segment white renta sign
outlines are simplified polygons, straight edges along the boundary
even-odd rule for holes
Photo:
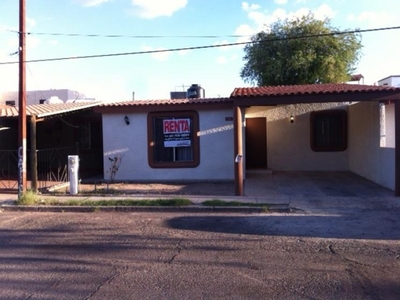
[[[164,119],[163,122],[164,144],[164,147],[190,147],[191,145],[190,119]]]

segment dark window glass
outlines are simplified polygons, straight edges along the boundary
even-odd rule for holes
[[[154,168],[174,168],[197,167],[199,163],[199,140],[197,136],[198,128],[198,114],[195,112],[164,112],[160,113],[150,113],[148,117],[149,161],[149,165]]]
[[[314,151],[342,151],[346,150],[347,146],[347,116],[346,111],[342,110],[330,110],[326,111],[312,112],[310,117],[311,125],[311,149]]]

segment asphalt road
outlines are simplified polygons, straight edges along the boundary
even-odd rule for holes
[[[400,246],[398,213],[392,215],[393,219],[381,224],[376,223],[364,228],[369,216],[363,219],[340,215],[270,214],[251,215],[239,214],[104,213],[41,213],[1,212],[0,217],[0,299],[400,299]],[[374,228],[379,234],[369,234],[369,228]]]

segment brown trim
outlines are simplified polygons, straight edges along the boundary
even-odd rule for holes
[[[148,113],[147,118],[147,125],[148,147],[148,163],[151,168],[193,168],[197,167],[200,163],[200,143],[198,134],[199,130],[199,116],[197,111],[165,111],[161,112],[152,112]],[[154,162],[153,159],[154,155],[153,148],[154,143],[153,138],[153,124],[152,119],[155,117],[170,117],[191,117],[193,121],[193,132],[192,136],[193,154],[193,162]]]
[[[203,110],[228,109],[233,107],[233,101],[229,102],[225,102],[196,104],[178,104],[170,105],[172,104],[138,105],[132,105],[110,106],[98,107],[94,108],[94,111],[104,114],[110,114],[143,113],[147,113],[150,111],[154,112],[177,111],[187,111],[191,110],[196,111]]]
[[[310,146],[313,151],[318,152],[332,152],[345,151],[347,148],[347,112],[344,110],[337,109],[335,110],[313,111],[310,115]],[[340,116],[341,120],[342,126],[341,125],[342,130],[341,134],[342,138],[342,144],[339,146],[327,146],[325,147],[316,145],[316,133],[315,122],[315,118],[322,115],[328,116],[335,115]]]
[[[400,102],[396,101],[395,104],[395,114],[394,118],[395,122],[395,195],[396,197],[400,197]]]
[[[235,176],[234,180],[235,184],[235,196],[243,196],[244,194],[243,166],[243,139],[242,130],[243,132],[242,123],[242,112],[240,107],[236,106],[234,109],[234,159],[233,157],[234,162],[234,166]],[[236,162],[237,155],[241,155],[240,161]]]
[[[292,104],[311,103],[343,102],[373,101],[386,100],[400,100],[399,92],[395,91],[379,91],[375,92],[359,92],[347,93],[325,94],[315,94],[293,95],[272,96],[242,97],[234,97],[234,106],[256,106]]]

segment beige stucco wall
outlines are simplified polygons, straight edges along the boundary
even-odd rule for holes
[[[379,102],[364,102],[354,104],[349,106],[349,126],[348,130],[349,134],[349,166],[351,171],[390,189],[394,190],[394,148],[380,147],[380,127]],[[389,126],[385,128],[391,130]]]
[[[125,180],[134,181],[169,181],[173,180],[177,181],[222,180],[234,180],[233,141],[233,121],[226,121],[225,117],[232,117],[233,113],[231,109],[221,109],[219,110],[204,110],[198,111],[199,115],[200,137],[200,165],[195,168],[180,168],[160,169],[152,168],[148,165],[147,140],[147,113],[143,113],[127,114],[130,120],[130,125],[126,125],[123,119],[126,114],[103,114],[104,171],[105,179],[109,178],[108,173],[110,166],[109,157],[114,157],[116,155],[123,155],[122,159],[122,163],[116,175],[115,180],[121,181]]]
[[[315,152],[310,149],[310,112],[331,109],[347,109],[343,104],[331,103],[317,104],[307,104],[291,105],[276,107],[253,107],[246,110],[246,118],[259,117],[267,117],[267,144],[268,168],[274,171],[348,171],[348,156],[347,151],[337,152]],[[289,119],[292,114],[295,118],[292,124]]]

